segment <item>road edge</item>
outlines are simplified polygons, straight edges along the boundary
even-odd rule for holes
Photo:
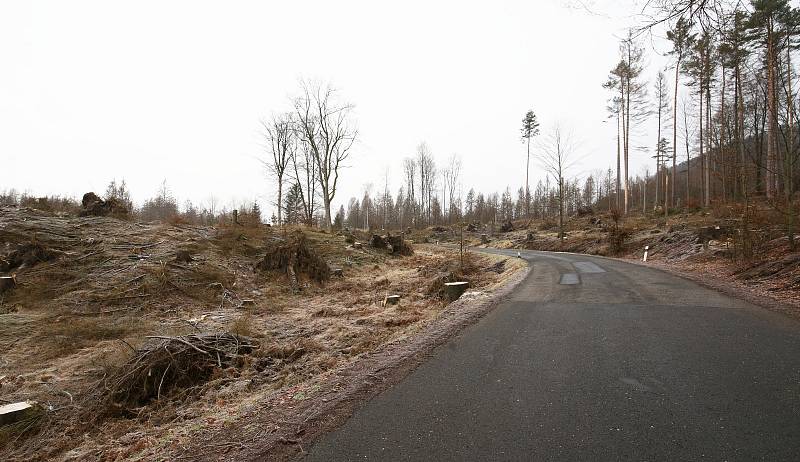
[[[711,273],[699,273],[682,270],[666,263],[658,261],[643,262],[637,259],[573,252],[526,249],[517,248],[505,249],[470,247],[471,250],[479,251],[483,249],[527,251],[544,252],[560,254],[578,255],[627,263],[646,268],[655,269],[697,284],[705,288],[713,290],[730,297],[744,301],[753,305],[785,316],[796,321],[800,321],[800,305],[792,304],[779,300],[764,292],[757,293],[755,289],[739,281],[728,281],[721,279],[719,275]]]
[[[213,440],[241,441],[237,450],[213,451],[196,452],[199,448],[187,448],[178,458],[192,457],[198,460],[217,460],[282,461],[297,460],[306,455],[306,450],[314,441],[342,425],[357,409],[382,392],[400,382],[434,354],[436,349],[462,333],[509,298],[515,288],[531,275],[532,265],[528,263],[499,287],[478,298],[469,297],[460,299],[450,304],[438,317],[412,336],[386,344],[375,351],[337,371],[313,379],[308,388],[315,389],[315,393],[279,415],[263,416],[261,407],[252,409],[244,419],[250,423],[246,428],[234,428],[221,434],[203,435]],[[291,402],[291,394],[284,397]]]

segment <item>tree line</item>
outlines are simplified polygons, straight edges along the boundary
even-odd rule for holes
[[[637,206],[641,210],[687,206],[709,207],[714,203],[729,204],[762,201],[781,214],[792,246],[797,212],[796,197],[799,175],[795,70],[791,60],[798,47],[799,11],[786,0],[720,1],[652,1],[655,19],[639,29],[632,29],[620,43],[618,61],[612,68],[604,85],[611,93],[608,110],[617,128],[617,153],[613,204],[626,215]],[[668,67],[659,71],[650,94],[643,74],[646,55],[643,44],[645,32],[665,27],[671,61]],[[653,161],[652,177],[646,174],[645,185],[651,184],[649,200],[645,189],[640,197],[636,194],[629,167],[630,157],[637,151],[650,154]],[[636,129],[651,117],[657,118],[657,137],[649,143],[636,134]],[[641,149],[632,138],[632,134],[645,146]]]

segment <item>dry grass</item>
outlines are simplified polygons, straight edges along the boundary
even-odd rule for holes
[[[6,460],[59,460],[70,449],[75,458],[95,458],[98,453],[121,458],[153,457],[202,428],[229,419],[254,399],[298,387],[326,372],[344,366],[390,341],[413,335],[441,313],[447,303],[422,290],[444,273],[459,271],[456,252],[418,245],[412,257],[389,256],[385,250],[351,248],[344,236],[303,229],[304,246],[314,252],[319,262],[343,270],[344,277],[318,281],[301,278],[302,291],[294,294],[285,273],[279,271],[253,272],[254,265],[270,252],[272,242],[291,240],[297,230],[231,226],[217,228],[197,226],[141,224],[101,217],[65,218],[30,210],[0,208],[0,238],[14,245],[27,243],[34,234],[38,244],[58,254],[58,258],[17,269],[18,287],[0,301],[0,378],[0,399],[8,401],[32,399],[54,406],[43,421],[0,442],[0,457]],[[167,371],[170,387],[154,387],[153,376],[165,377],[165,365],[149,368],[158,372],[144,380],[140,368],[123,389],[133,390],[132,382],[150,383],[131,399],[115,399],[126,409],[124,418],[107,419],[109,403],[97,395],[102,383],[120,383],[120,364],[130,372],[145,351],[154,351],[146,336],[183,338],[203,332],[225,332],[256,339],[260,346],[230,366],[194,369],[193,380],[183,384]],[[500,257],[471,255],[460,276],[468,277],[475,291],[489,290],[519,268],[519,262],[498,264]],[[400,304],[383,308],[380,303],[387,294],[401,294]],[[186,250],[191,258],[176,261],[177,252]]]

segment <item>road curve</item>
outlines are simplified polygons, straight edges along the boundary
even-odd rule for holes
[[[521,253],[533,269],[510,298],[476,324],[434,352],[433,356],[401,382],[362,406],[344,425],[315,442],[307,456],[309,461],[400,460],[416,461],[485,460],[736,460],[800,461],[800,322],[759,308],[660,271],[615,260],[572,254],[525,251]],[[494,251],[516,256],[518,251]]]

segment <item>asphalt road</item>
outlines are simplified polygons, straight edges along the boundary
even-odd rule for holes
[[[434,356],[401,382],[362,406],[343,426],[323,437],[309,449],[308,461],[400,460],[430,461],[555,460],[584,461],[629,460],[800,461],[800,323],[659,271],[612,260],[569,254],[522,252],[534,268],[509,299],[461,335],[435,351]]]

